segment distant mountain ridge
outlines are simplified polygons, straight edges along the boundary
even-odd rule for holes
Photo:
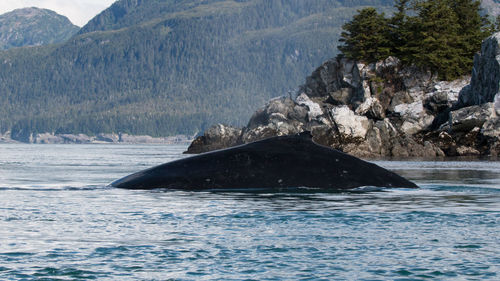
[[[78,32],[80,28],[69,21],[69,19],[50,10],[36,8],[27,8],[19,9],[0,15],[0,50],[16,47],[44,45],[63,42]]]
[[[500,15],[500,0],[481,0],[481,6],[488,15],[492,17],[496,17]]]
[[[374,5],[385,11],[391,11],[392,0],[238,0],[120,0],[94,18],[67,42],[57,45],[0,52],[0,104],[7,106],[0,107],[0,131],[12,131],[12,137],[22,140],[35,133],[53,132],[58,133],[123,133],[158,136],[181,134],[191,135],[214,123],[221,122],[240,125],[247,120],[253,111],[271,97],[283,95],[303,82],[304,77],[323,61],[337,54],[336,47],[341,25],[352,17],[358,8]]]

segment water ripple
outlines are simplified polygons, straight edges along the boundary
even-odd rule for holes
[[[304,280],[499,280],[500,266],[500,166],[498,162],[392,162],[382,161],[378,162],[418,182],[422,189],[364,189],[351,192],[321,192],[306,190],[243,192],[210,191],[204,192],[124,190],[106,187],[106,183],[140,169],[181,157],[182,147],[156,146],[50,146],[0,145],[0,280]]]

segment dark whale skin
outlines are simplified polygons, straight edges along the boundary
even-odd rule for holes
[[[160,165],[152,168],[135,173],[111,183],[112,187],[131,189],[164,189],[187,190],[193,191],[204,190],[279,189],[286,188],[316,188],[328,191],[345,190],[368,186],[373,187],[404,188],[417,188],[417,185],[394,173],[378,166],[328,147],[322,146],[313,142],[309,132],[295,135],[275,137],[227,149],[210,152]]]

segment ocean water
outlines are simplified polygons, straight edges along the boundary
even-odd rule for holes
[[[181,158],[186,146],[122,145],[38,145],[0,144],[0,280],[313,280],[500,280],[500,161],[375,161],[380,165],[395,171],[419,184],[421,188],[417,190],[391,189],[375,191],[331,193],[261,193],[154,191],[132,191],[105,187],[111,181],[147,167]]]

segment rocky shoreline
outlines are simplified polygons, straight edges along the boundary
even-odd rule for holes
[[[471,76],[452,81],[438,81],[435,75],[413,67],[403,66],[397,58],[391,57],[378,63],[367,65],[343,58],[331,59],[315,70],[300,89],[296,97],[282,97],[270,100],[266,106],[254,113],[246,127],[236,128],[219,124],[212,127],[192,142],[186,153],[200,153],[246,143],[270,137],[310,131],[317,143],[335,148],[353,155],[366,158],[383,157],[500,156],[500,33],[496,33],[484,41],[480,52],[475,57]]]
[[[104,144],[108,143],[125,144],[188,144],[193,140],[191,136],[180,135],[168,137],[161,137],[157,138],[146,135],[141,136],[125,134],[126,133],[112,134],[99,134],[95,136],[89,136],[85,134],[60,134],[46,133],[33,135],[26,141],[13,140],[9,132],[2,134],[0,132],[0,143],[20,143],[43,144]]]

